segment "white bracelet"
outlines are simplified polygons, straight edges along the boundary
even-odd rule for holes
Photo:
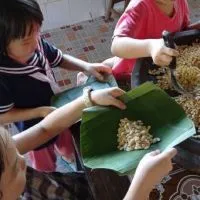
[[[83,97],[84,103],[86,107],[92,107],[93,105],[93,103],[91,99],[91,92],[94,90],[92,88],[88,86],[89,87],[84,87],[83,90]]]

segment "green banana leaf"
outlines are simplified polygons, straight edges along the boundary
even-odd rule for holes
[[[85,84],[80,86],[74,87],[76,88],[69,89],[59,94],[52,97],[51,101],[51,105],[55,107],[59,107],[74,100],[78,97],[82,95],[83,91],[83,88],[87,86],[90,86],[95,90],[118,86],[113,75],[108,75],[104,77],[104,81],[102,82],[97,81],[95,77],[94,76],[90,76]]]
[[[103,107],[97,106],[85,109],[82,116],[80,146],[81,144],[81,151],[84,165],[92,169],[101,168],[111,169],[122,175],[133,173],[142,157],[148,152],[157,149],[164,151],[171,147],[173,147],[195,134],[195,127],[193,123],[186,115],[182,108],[165,92],[151,83],[146,83],[127,93],[121,97],[127,105],[127,109],[122,111],[122,110],[112,107]],[[146,150],[136,150],[128,152],[124,151],[119,151],[117,148],[117,130],[120,119],[126,117],[131,120],[142,120],[146,125],[150,125],[152,127],[150,131],[153,136],[162,139],[159,143],[151,145],[150,149]]]

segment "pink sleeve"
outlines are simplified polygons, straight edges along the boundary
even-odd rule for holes
[[[146,19],[145,19],[147,15],[147,10],[144,4],[142,3],[137,3],[137,5],[133,4],[132,2],[131,0],[131,2],[126,10],[122,15],[118,21],[114,31],[113,37],[118,36],[136,37],[138,33],[142,27],[145,27]],[[134,0],[132,1],[137,1],[138,0]]]

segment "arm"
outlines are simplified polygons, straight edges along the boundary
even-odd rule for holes
[[[196,29],[200,30],[200,20],[196,22],[189,25],[188,28],[189,29]]]
[[[85,107],[83,97],[79,97],[79,98],[68,104],[67,104],[51,113],[39,123],[31,128],[19,134],[17,134],[14,138],[17,147],[20,153],[23,154],[43,144],[54,137],[77,121],[82,116],[82,111]],[[93,91],[91,94],[91,98],[94,103],[98,105],[113,105],[122,109],[126,106],[120,101],[115,98],[121,96],[124,92],[117,88],[110,88],[108,89]]]
[[[151,191],[155,185],[159,183],[165,175],[166,176],[172,169],[172,164],[171,159],[175,156],[177,152],[176,149],[173,148],[165,152],[161,153],[160,154],[158,150],[150,153],[146,154],[140,162],[137,168],[133,179],[129,189],[124,199],[125,200],[147,200]]]
[[[107,66],[102,63],[89,63],[71,56],[69,55],[64,54],[63,57],[62,61],[60,65],[60,67],[66,69],[76,71],[85,71],[94,76],[99,80],[102,81],[104,80],[104,74],[111,74],[112,72],[111,68]]]
[[[116,36],[113,40],[111,48],[112,54],[119,57],[128,59],[144,57],[148,57],[151,55],[150,52],[152,40],[148,39],[144,40],[140,40],[129,37],[122,37]]]
[[[178,55],[178,51],[167,47],[164,45],[164,43],[163,39],[146,39],[144,40],[136,39],[128,37],[122,37],[116,36],[113,41],[112,43],[111,50],[113,54],[117,56],[122,58],[129,59],[145,57],[152,57],[154,63],[158,65],[159,66],[168,66],[172,59],[172,56],[176,56]]]
[[[143,181],[135,180],[135,177],[132,181],[131,185],[124,199],[125,200],[147,200],[151,191],[151,188],[147,188],[145,184],[145,183],[144,179]]]
[[[89,63],[84,61],[69,55],[65,54],[63,54],[62,63],[61,61],[60,67],[68,70],[77,71],[87,71],[88,64]]]
[[[7,112],[2,114],[0,114],[0,124],[11,123],[15,122],[28,120],[38,118],[42,118],[44,117],[54,110],[56,109],[53,107],[44,106],[42,107],[32,108],[22,109],[14,108]]]

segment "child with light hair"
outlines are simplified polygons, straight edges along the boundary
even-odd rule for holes
[[[77,121],[81,117],[82,111],[87,106],[84,96],[77,98],[76,100],[61,107],[51,113],[36,125],[16,135],[12,138],[3,128],[0,128],[0,189],[1,199],[6,200],[15,200],[23,193],[26,182],[26,165],[24,157],[22,155],[46,142],[57,135],[65,129]],[[171,149],[168,151],[161,153],[158,150],[147,154],[141,161],[137,169],[130,187],[124,199],[125,200],[146,200],[150,192],[153,188],[172,168],[171,158],[176,154],[176,149]],[[120,109],[126,109],[126,105],[117,98],[125,92],[118,88],[110,88],[107,89],[92,91],[89,96],[90,96],[89,101],[96,105],[102,105],[106,106],[111,105],[119,108]],[[60,199],[79,199],[84,200],[84,197],[77,194],[76,192],[81,192],[70,189],[64,196],[59,196]],[[32,187],[37,187],[37,184],[33,184]],[[56,200],[59,197],[52,198]],[[33,198],[29,196],[28,199]],[[35,188],[36,191],[39,188]],[[34,196],[34,193],[30,194]],[[77,198],[78,195],[81,198]]]

